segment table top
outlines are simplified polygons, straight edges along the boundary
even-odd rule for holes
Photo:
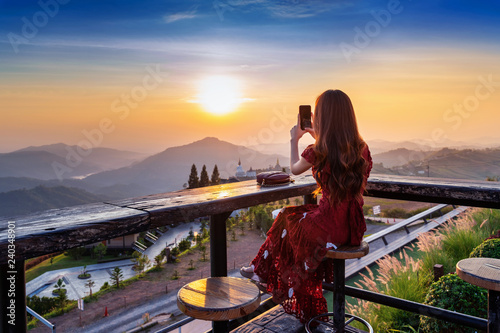
[[[185,314],[194,318],[198,319],[214,321],[221,321],[239,318],[251,313],[256,310],[260,303],[260,293],[258,287],[247,279],[231,277],[211,277],[191,282],[180,289],[177,296],[177,303],[180,310]]]
[[[467,258],[469,259],[464,259],[458,262],[456,266],[456,271],[460,278],[471,284],[491,290],[500,291],[500,259],[486,258]]]

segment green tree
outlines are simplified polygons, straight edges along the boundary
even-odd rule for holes
[[[66,305],[67,299],[68,301],[67,295],[65,290],[62,290],[57,296],[57,301],[62,312],[64,313],[64,306]]]
[[[159,255],[155,256],[154,261],[155,259],[155,266],[158,268],[162,267],[161,266],[161,264],[163,260],[163,254],[157,254]]]
[[[120,285],[120,281],[123,280],[123,274],[122,270],[118,267],[115,267],[111,273],[111,281],[116,288],[119,289]]]
[[[211,185],[216,185],[220,184],[220,176],[217,165],[215,165],[211,176]]]
[[[98,259],[102,259],[102,257],[106,254],[107,250],[107,246],[102,243],[100,243],[95,247],[94,247],[93,251],[95,255]]]
[[[183,239],[179,242],[178,247],[180,251],[180,252],[184,252],[184,251],[189,249],[191,246],[191,242],[187,239]]]
[[[197,169],[195,165],[196,164],[193,164],[191,170],[191,172],[189,176],[188,184],[188,188],[190,189],[199,187],[199,181]]]
[[[211,185],[210,184],[210,180],[208,176],[208,175],[205,164],[204,166],[203,164],[202,170],[200,176],[199,187],[203,187]]]
[[[202,261],[206,261],[207,259],[206,260],[207,252],[207,247],[205,245],[201,245],[199,248],[200,251],[202,255]]]
[[[63,289],[65,286],[64,282],[62,278],[61,278],[59,279],[58,279],[56,284],[54,286],[56,289],[57,290],[57,294],[61,294],[63,291]]]
[[[92,289],[95,285],[95,282],[93,280],[90,279],[85,283],[85,287],[89,288],[90,292],[89,294],[91,298],[92,296]]]
[[[202,224],[200,231],[201,237],[202,239],[206,239],[209,235],[209,231],[208,230],[204,224]]]
[[[135,262],[135,269],[141,273],[143,272],[146,267],[150,262],[150,261],[147,255],[138,253],[138,255],[134,255],[134,257],[131,261]]]

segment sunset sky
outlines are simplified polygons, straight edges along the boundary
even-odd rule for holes
[[[83,140],[94,140],[93,145],[138,151],[157,152],[169,147],[189,143],[211,135],[236,144],[255,144],[287,141],[300,104],[313,104],[317,96],[326,89],[341,89],[351,97],[356,111],[360,130],[365,139],[400,140],[416,139],[442,146],[446,138],[459,141],[477,141],[483,138],[500,139],[500,3],[496,1],[439,1],[433,0],[371,1],[233,0],[199,1],[130,1],[32,0],[0,0],[0,152],[6,152],[32,145],[58,143],[77,144]],[[226,114],[215,114],[222,109]]]

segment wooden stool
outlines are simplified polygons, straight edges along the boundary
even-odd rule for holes
[[[488,289],[488,316],[487,333],[500,332],[500,259],[486,258],[468,258],[458,262],[456,266],[456,271],[459,277],[469,283],[484,288]]]
[[[177,304],[179,309],[185,314],[193,318],[213,321],[213,331],[218,333],[221,332],[227,332],[227,321],[233,319],[239,318],[251,313],[257,309],[260,304],[260,295],[258,287],[247,279],[236,278],[232,277],[211,277],[191,282],[180,289],[177,295]]]
[[[318,320],[320,317],[333,316],[333,326],[334,332],[343,333],[347,329],[347,325],[354,320],[358,321],[365,325],[369,330],[370,333],[374,333],[370,324],[361,318],[349,314],[345,314],[345,260],[352,259],[361,258],[369,253],[369,245],[363,240],[359,246],[341,246],[334,250],[328,251],[325,257],[329,259],[333,259],[334,281],[333,282],[334,287],[333,298],[333,313],[325,313],[312,318],[306,325],[306,332],[311,333],[310,325],[312,322],[325,323]],[[346,316],[351,318],[346,323],[345,319]]]

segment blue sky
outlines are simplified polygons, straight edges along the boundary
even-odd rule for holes
[[[287,0],[283,1],[251,0],[192,1],[100,1],[60,0],[40,1],[48,6],[49,15],[45,14],[38,1],[0,0],[0,94],[5,102],[3,113],[9,113],[9,126],[1,129],[19,149],[35,139],[41,144],[55,142],[76,142],[81,129],[102,117],[109,109],[108,105],[119,92],[129,90],[144,74],[144,67],[160,64],[169,77],[162,90],[154,92],[145,108],[153,109],[162,105],[187,113],[196,111],[184,109],[194,93],[189,91],[202,75],[235,75],[245,81],[247,99],[257,101],[240,108],[241,121],[251,121],[251,114],[276,107],[293,107],[299,89],[310,103],[323,89],[321,84],[330,80],[336,85],[352,87],[357,79],[363,87],[373,86],[376,74],[384,78],[379,88],[386,86],[388,91],[400,85],[411,84],[403,81],[404,77],[431,80],[430,87],[448,84],[459,92],[453,97],[443,91],[442,105],[434,112],[436,121],[441,119],[446,105],[462,101],[477,83],[477,76],[491,74],[500,79],[499,64],[494,62],[500,54],[500,3],[496,1],[316,1]],[[347,59],[341,48],[342,43],[355,46],[357,28],[366,33],[370,25],[378,28],[366,44]],[[423,124],[418,130],[392,132],[386,139],[428,138],[430,129]],[[177,143],[193,142],[201,128],[195,125],[183,138],[162,136],[162,140]],[[133,127],[132,123],[122,126],[122,134],[109,138],[109,144],[115,146],[128,145],[125,133]],[[467,121],[471,137],[479,137],[478,125],[483,118],[472,119]],[[494,115],[500,92],[485,103],[487,110],[483,114]],[[60,115],[65,112],[53,107],[63,105],[69,110],[76,103],[80,104],[71,119]],[[354,96],[360,96],[363,115],[373,123],[374,117],[366,108],[362,93],[354,91]],[[39,106],[37,116],[52,119],[50,123],[31,121],[34,106]],[[230,128],[216,127],[228,134],[224,138],[233,142],[239,139]],[[80,105],[82,93],[91,98],[86,112]],[[384,138],[365,123],[367,137]],[[393,112],[386,115],[381,111],[381,124],[394,121]],[[26,28],[26,21],[36,26],[36,33]],[[377,22],[376,14],[388,20],[385,25]],[[391,127],[403,127],[407,120],[402,119]],[[411,104],[411,100],[398,97],[398,103]],[[450,133],[450,139],[457,139],[464,134]],[[276,138],[284,142],[287,133],[280,133]],[[438,82],[436,76],[446,76],[448,81]],[[417,69],[420,65],[425,68],[420,78]],[[9,150],[11,146],[2,144],[0,151]],[[420,92],[422,98],[428,97],[425,89]],[[395,13],[385,16],[389,9],[393,8]],[[232,127],[242,125],[237,122],[226,125]],[[147,122],[142,118],[144,130],[148,128]],[[151,145],[155,138],[140,145]],[[247,136],[256,127],[249,126]]]

